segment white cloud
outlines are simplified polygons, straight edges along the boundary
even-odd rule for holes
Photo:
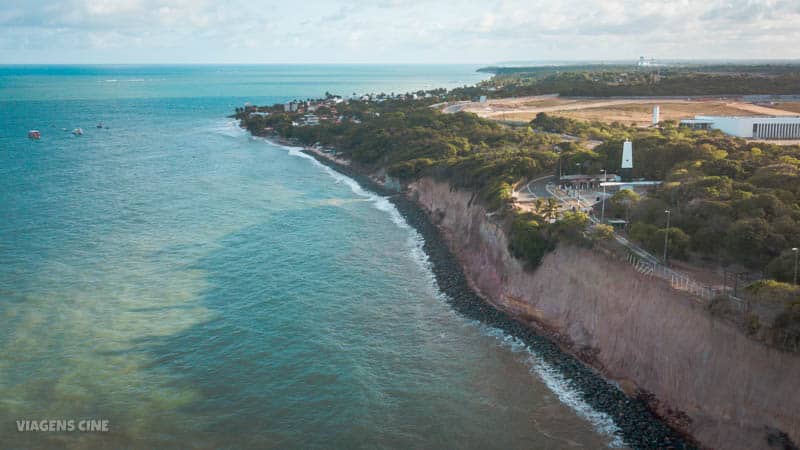
[[[448,0],[405,0],[307,0],[303,2],[232,0],[31,0],[23,2],[0,0],[0,58],[13,61],[31,57],[40,61],[68,56],[71,48],[82,60],[57,62],[101,62],[109,56],[100,50],[114,48],[115,62],[134,62],[143,52],[159,61],[190,62],[206,61],[281,62],[494,62],[500,60],[575,59],[632,59],[642,54],[665,58],[713,57],[717,58],[800,57],[799,43],[800,3],[796,0],[641,0]]]

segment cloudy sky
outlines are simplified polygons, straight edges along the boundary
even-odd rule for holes
[[[469,63],[484,64],[504,61],[632,59],[642,55],[660,58],[800,58],[800,0],[510,0],[506,1],[436,0],[279,0],[0,0],[0,63],[394,63]]]

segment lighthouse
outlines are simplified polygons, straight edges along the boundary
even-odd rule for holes
[[[657,126],[659,124],[660,120],[660,109],[659,105],[655,105],[653,108],[652,113],[652,124],[653,126]]]
[[[626,140],[623,145],[622,157],[621,164],[621,174],[622,181],[631,181],[633,164],[633,152],[632,143],[630,140]]]

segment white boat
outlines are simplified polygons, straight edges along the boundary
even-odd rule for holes
[[[82,128],[77,128],[72,131],[72,133],[73,135],[78,136],[83,135],[83,131]]]
[[[30,139],[39,140],[41,136],[40,131],[36,130],[29,130],[28,135],[28,136]]]

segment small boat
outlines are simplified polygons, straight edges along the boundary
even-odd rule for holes
[[[98,123],[96,126],[96,128],[101,129],[103,128],[103,124],[102,123]]]
[[[36,140],[39,140],[41,136],[40,131],[36,130],[30,130],[28,133],[28,138]]]
[[[72,131],[72,133],[73,135],[78,136],[83,135],[83,131],[82,128],[77,128]]]

